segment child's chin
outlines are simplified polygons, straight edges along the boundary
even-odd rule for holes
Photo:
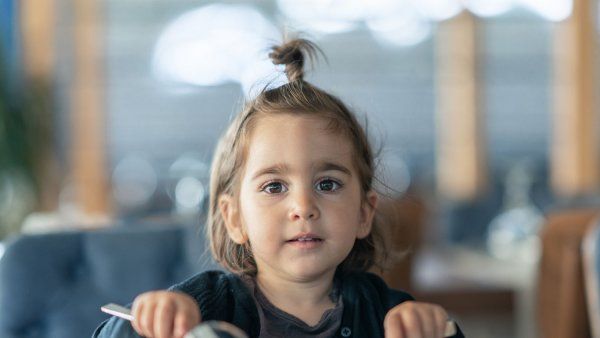
[[[323,266],[319,264],[300,264],[293,267],[291,272],[297,280],[302,281],[313,281],[321,278],[329,272],[334,272],[336,267],[330,268],[332,267]]]

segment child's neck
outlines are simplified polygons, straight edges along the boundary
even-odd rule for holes
[[[325,311],[334,307],[335,305],[330,297],[333,286],[333,273],[328,273],[314,280],[308,281],[294,281],[267,274],[262,274],[258,273],[256,278],[256,282],[261,291],[273,305],[282,310],[297,317],[302,320],[308,325],[313,326],[317,324]]]

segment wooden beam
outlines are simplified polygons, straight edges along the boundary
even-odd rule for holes
[[[55,44],[57,4],[55,0],[21,0],[19,4],[22,65],[24,80],[25,100],[35,100],[34,104],[29,106],[29,122],[35,130],[35,144],[32,155],[33,161],[33,170],[38,191],[38,204],[36,208],[39,211],[55,211],[58,207],[61,180],[59,166],[55,153],[54,135],[55,131],[53,122],[54,118],[52,85],[54,77],[56,52]]]
[[[551,159],[551,179],[553,188],[557,195],[571,197],[597,192],[599,181],[599,153],[598,126],[596,65],[597,55],[597,33],[595,29],[595,18],[597,14],[595,0],[573,0],[573,14],[565,21],[557,24],[554,39],[554,107]]]
[[[71,135],[72,155],[72,173],[73,177],[76,203],[85,214],[92,216],[106,216],[110,211],[108,179],[106,157],[104,90],[103,74],[104,53],[102,24],[103,22],[101,0],[75,0],[73,4],[74,26],[74,75],[72,87]]]
[[[480,82],[477,66],[477,20],[473,15],[466,11],[456,17],[441,23],[437,35],[436,67],[437,73],[437,166],[436,164],[438,191],[444,196],[454,200],[470,200],[475,198],[485,189],[487,177],[484,131],[482,127],[483,117],[480,101]]]
[[[54,41],[55,31],[55,14],[56,4],[54,0],[45,0],[41,1],[31,0],[19,0],[20,13],[23,66],[26,73],[29,78],[48,80],[52,77],[54,67],[55,55]]]

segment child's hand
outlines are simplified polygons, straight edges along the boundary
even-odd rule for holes
[[[168,291],[151,291],[137,296],[133,302],[132,311],[134,318],[132,325],[136,332],[140,335],[149,338],[181,338],[194,327],[200,323],[201,319],[198,307],[195,300],[186,294]]]
[[[443,338],[446,324],[448,316],[445,310],[439,305],[418,302],[408,301],[400,304],[391,309],[387,314],[384,321],[385,337],[388,338]]]

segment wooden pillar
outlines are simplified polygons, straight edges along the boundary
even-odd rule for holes
[[[557,25],[554,40],[554,107],[551,161],[551,178],[554,191],[560,196],[571,197],[597,192],[599,179],[599,142],[598,138],[596,69],[597,55],[597,33],[595,29],[596,6],[594,0],[573,0],[573,13],[569,18]]]
[[[103,9],[101,0],[74,0],[72,4],[73,8],[74,56],[72,92],[71,133],[71,173],[73,177],[76,203],[86,215],[99,216],[107,215],[110,211],[108,179],[106,157],[104,87],[104,59],[102,17]]]
[[[487,178],[486,171],[485,145],[480,90],[482,85],[477,72],[477,20],[471,13],[465,11],[456,17],[441,23],[437,35],[436,67],[437,71],[437,178],[438,189],[442,196],[455,200],[471,200],[484,190]]]
[[[28,78],[41,79],[50,79],[53,75],[55,56],[54,40],[55,30],[55,12],[56,4],[54,0],[45,0],[41,1],[29,0],[22,0],[19,2],[20,10],[20,17],[22,37],[23,63],[24,69]]]
[[[52,85],[55,73],[55,38],[56,16],[56,0],[21,0],[19,4],[22,65],[24,76],[23,88],[26,101],[35,101],[27,104],[28,123],[33,130],[29,130],[34,143],[32,156],[33,172],[38,190],[38,200],[37,211],[52,211],[57,209],[60,186],[59,166],[55,155],[54,132],[54,111]]]

